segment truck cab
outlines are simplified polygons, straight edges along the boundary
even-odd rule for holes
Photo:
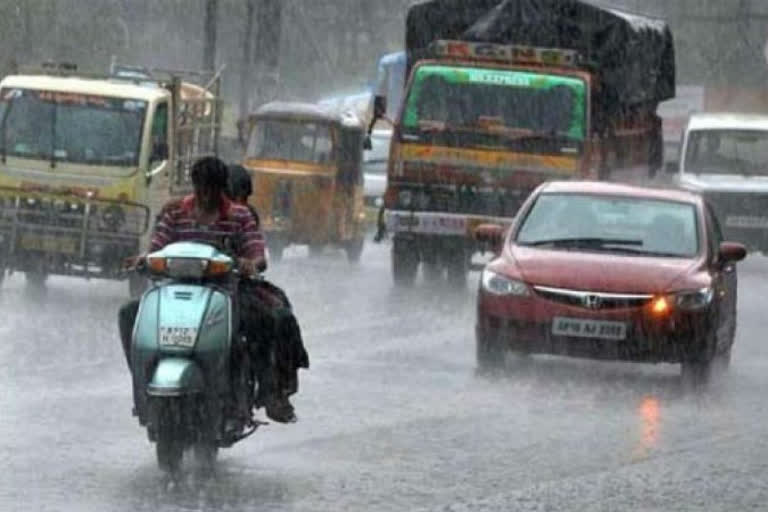
[[[50,275],[66,275],[90,278],[123,279],[122,265],[125,258],[138,254],[147,243],[149,227],[154,216],[168,199],[187,190],[186,169],[197,151],[202,149],[199,125],[214,114],[213,97],[201,87],[184,84],[177,78],[160,80],[148,74],[127,76],[119,73],[92,75],[67,67],[36,70],[8,76],[0,82],[0,238],[3,242],[0,252],[0,278],[11,271],[24,272],[31,283],[40,284]]]

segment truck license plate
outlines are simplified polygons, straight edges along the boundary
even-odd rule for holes
[[[196,342],[198,330],[197,328],[182,327],[160,327],[160,346],[173,346],[185,348],[193,348]]]
[[[569,318],[565,317],[555,317],[552,326],[552,334],[561,336],[598,339],[617,340],[625,340],[627,331],[626,324],[621,322]]]

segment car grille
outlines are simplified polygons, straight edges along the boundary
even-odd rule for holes
[[[534,289],[537,295],[547,300],[558,303],[594,311],[639,308],[643,307],[649,303],[652,299],[652,295],[638,294],[617,294],[587,291],[581,291],[546,287],[540,286],[535,286]]]

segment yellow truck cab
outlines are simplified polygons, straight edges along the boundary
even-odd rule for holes
[[[94,278],[123,279],[123,260],[140,252],[147,242],[151,222],[164,201],[189,189],[185,173],[192,158],[215,152],[217,109],[212,91],[203,87],[182,83],[177,75],[158,80],[151,72],[122,73],[100,76],[73,73],[58,68],[8,76],[0,82],[0,261],[0,279],[8,272],[23,271],[32,284],[41,284],[49,274]]]

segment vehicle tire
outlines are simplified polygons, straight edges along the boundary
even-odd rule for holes
[[[456,253],[451,255],[451,257],[447,263],[447,278],[450,285],[456,288],[463,288],[466,286],[469,269],[469,263],[468,258],[463,249],[459,249]]]
[[[181,467],[184,449],[184,443],[179,437],[176,415],[174,413],[174,403],[167,400],[156,403],[156,454],[158,465],[160,469],[169,473],[174,474],[178,473]]]
[[[363,251],[364,245],[364,239],[360,239],[352,240],[346,244],[345,249],[347,256],[348,261],[354,264],[359,262]]]
[[[45,286],[48,276],[45,272],[35,271],[25,273],[26,282],[28,287],[33,290],[43,290]]]
[[[687,390],[696,391],[700,391],[704,389],[709,385],[712,375],[713,359],[699,359],[683,362],[681,366],[681,377],[683,388]]]
[[[393,279],[396,286],[408,287],[413,285],[418,268],[419,258],[413,243],[400,239],[396,238],[393,240],[392,253],[392,267]]]
[[[716,354],[713,360],[712,365],[712,373],[717,377],[721,377],[725,375],[728,371],[730,366],[731,360],[731,351],[732,347],[730,346],[723,351]]]
[[[424,279],[427,281],[432,282],[436,282],[442,279],[443,275],[443,267],[440,263],[436,262],[425,262],[422,264]]]
[[[193,451],[195,460],[198,467],[204,472],[209,473],[214,471],[219,448],[215,443],[209,442],[201,442],[194,445]]]
[[[501,341],[496,337],[479,334],[476,334],[476,361],[478,374],[487,375],[497,373],[505,369],[506,365],[506,357],[508,352]]]

